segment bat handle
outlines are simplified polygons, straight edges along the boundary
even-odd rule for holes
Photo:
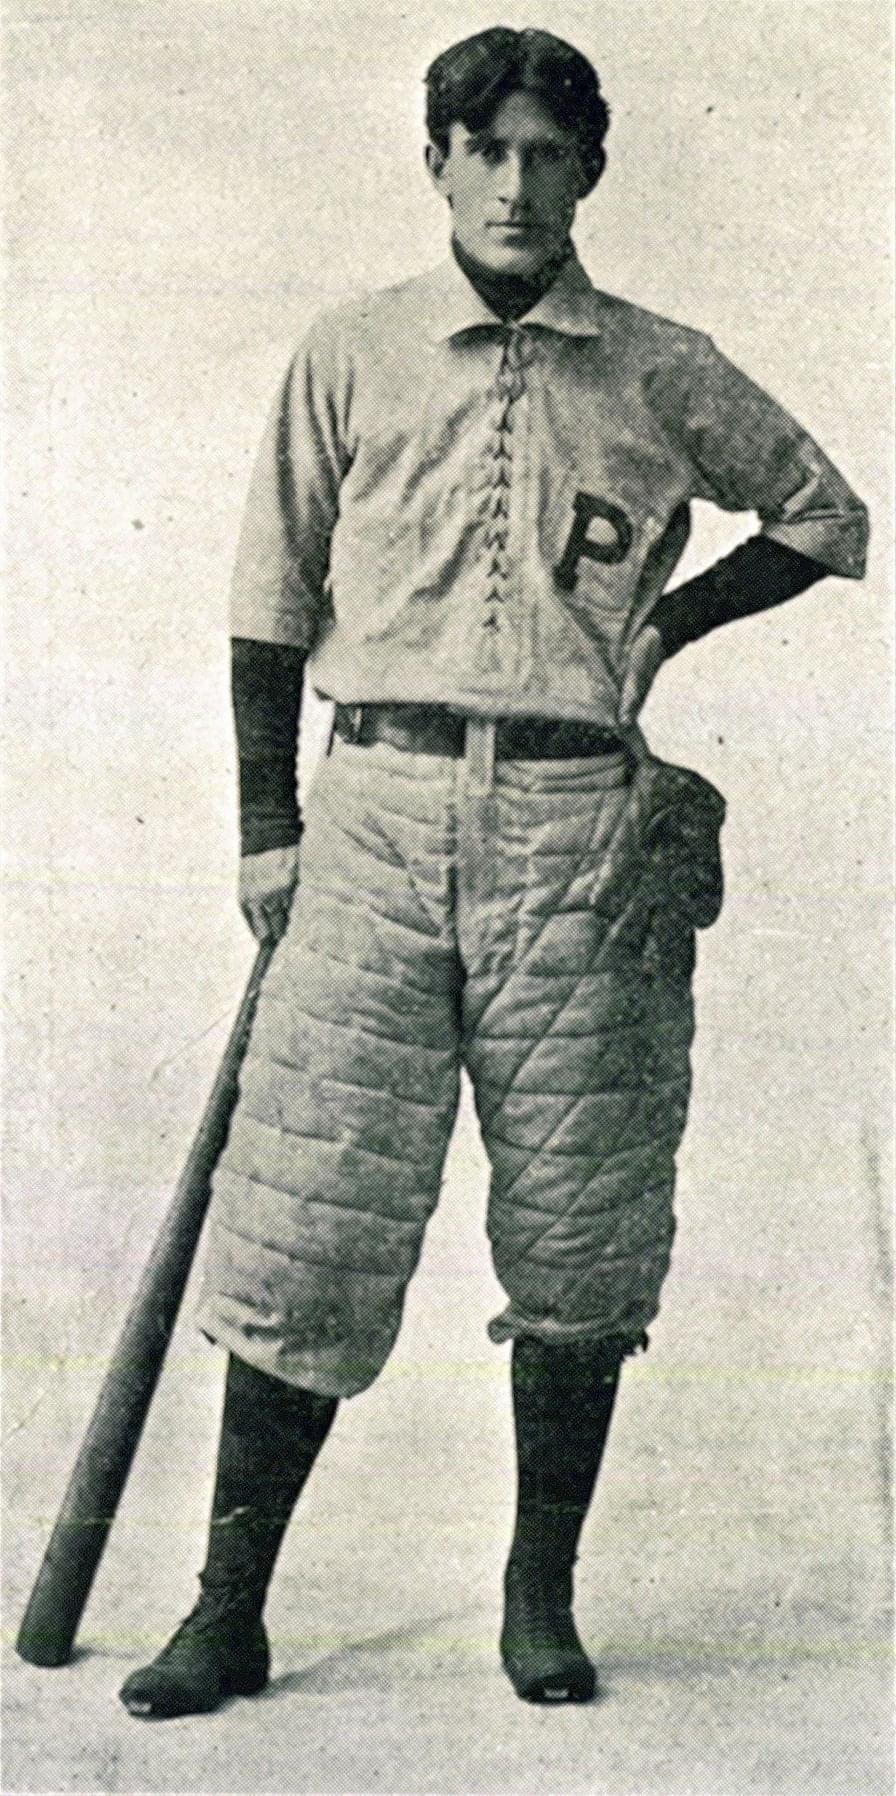
[[[211,1093],[172,1203],[158,1234],[102,1386],[18,1634],[15,1650],[26,1661],[46,1668],[66,1663],[137,1447],[182,1300],[208,1204],[211,1175],[226,1138],[238,1088],[238,1077],[262,981],[275,946],[266,942],[260,948]]]

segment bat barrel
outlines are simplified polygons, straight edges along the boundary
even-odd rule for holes
[[[74,1639],[137,1447],[177,1317],[207,1209],[211,1175],[226,1138],[238,1088],[238,1076],[262,980],[274,946],[265,943],[259,951],[201,1123],[167,1215],[158,1234],[98,1398],[18,1634],[16,1650],[25,1661],[43,1667],[57,1667],[69,1661]]]
[[[164,1358],[165,1346],[160,1335],[166,1324],[172,1328],[178,1301],[172,1288],[167,1307],[161,1299],[126,1327],[117,1346],[114,1375],[103,1386],[78,1457],[15,1643],[20,1656],[31,1663],[46,1667],[63,1665],[69,1660],[73,1642],[131,1465]]]

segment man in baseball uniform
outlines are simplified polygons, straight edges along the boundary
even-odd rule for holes
[[[570,239],[576,207],[600,181],[609,116],[594,69],[575,49],[542,31],[493,28],[445,51],[427,73],[427,166],[451,216],[451,252],[437,270],[327,313],[316,321],[279,390],[251,487],[233,589],[233,688],[240,771],[242,906],[257,937],[278,940],[262,992],[229,1141],[216,1174],[200,1326],[229,1352],[221,1443],[201,1601],[158,1658],[126,1681],[121,1697],[135,1715],[183,1715],[263,1688],[270,1663],[261,1609],[285,1527],[341,1400],[370,1386],[389,1355],[439,1186],[464,1066],[471,1079],[491,1171],[488,1235],[507,1305],[488,1332],[510,1343],[518,1465],[517,1519],[506,1571],[501,1659],[518,1695],[532,1701],[587,1701],[596,1679],[572,1621],[572,1571],[626,1355],[645,1344],[672,1249],[674,1164],[688,1103],[695,929],[713,922],[721,902],[721,796],[702,778],[652,757],[635,720],[662,661],[711,629],[792,597],[825,574],[862,576],[866,512],[814,441],[703,336],[594,288]],[[757,514],[762,530],[705,574],[666,591],[686,542],[693,499]],[[317,692],[335,702],[334,735],[299,819],[295,753],[305,666]]]

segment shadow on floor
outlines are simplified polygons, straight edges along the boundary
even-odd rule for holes
[[[447,1622],[456,1621],[475,1612],[472,1608],[444,1611],[341,1645],[306,1667],[273,1677],[260,1699],[263,1703],[293,1690],[307,1694],[330,1694],[379,1685],[394,1687],[396,1680],[395,1659],[388,1657],[397,1650],[419,1647],[421,1642],[433,1636]],[[452,1656],[451,1642],[434,1642],[433,1651],[426,1655],[425,1675]]]

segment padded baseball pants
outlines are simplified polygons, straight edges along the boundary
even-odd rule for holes
[[[299,888],[263,987],[230,1136],[215,1176],[200,1328],[240,1357],[278,1378],[333,1396],[351,1396],[374,1381],[398,1335],[404,1300],[437,1199],[464,1066],[470,1075],[491,1174],[487,1224],[494,1264],[509,1304],[488,1330],[496,1341],[527,1333],[551,1342],[619,1335],[634,1345],[656,1313],[673,1237],[674,1160],[688,1104],[695,922],[711,921],[722,899],[717,853],[721,798],[697,775],[624,753],[579,760],[497,762],[488,725],[471,724],[463,759],[334,741],[316,776],[306,807]]]

